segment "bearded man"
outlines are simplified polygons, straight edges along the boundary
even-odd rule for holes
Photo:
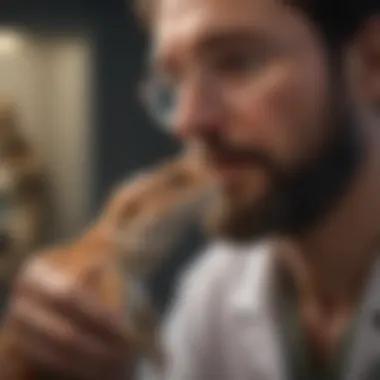
[[[203,148],[206,163],[223,185],[222,195],[211,209],[205,226],[210,236],[210,246],[189,270],[179,287],[178,296],[163,332],[167,362],[163,373],[151,373],[152,378],[179,380],[262,380],[303,379],[315,376],[334,379],[341,377],[378,379],[379,343],[376,339],[377,314],[371,307],[378,297],[374,296],[380,272],[371,270],[380,248],[380,127],[362,108],[353,93],[353,66],[349,57],[358,56],[364,68],[371,64],[363,46],[379,29],[379,0],[321,1],[280,0],[157,0],[139,2],[139,10],[152,38],[152,52],[145,92],[148,108],[157,121],[186,145],[195,143]],[[63,280],[45,287],[45,275],[22,279],[7,318],[17,320],[21,335],[19,344],[33,363],[82,379],[122,379],[126,364],[121,321],[80,289],[62,285]],[[363,317],[362,310],[375,312]],[[67,298],[64,289],[71,289]]]

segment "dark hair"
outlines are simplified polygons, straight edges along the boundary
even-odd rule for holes
[[[317,26],[326,42],[326,43],[336,45],[341,43],[348,39],[358,32],[364,21],[377,13],[380,13],[380,0],[288,0],[286,1],[301,9]],[[137,14],[144,24],[149,24],[154,12],[155,4],[158,0],[136,0],[136,4]]]
[[[295,0],[295,5],[305,12],[310,19],[314,22],[318,29],[321,33],[325,41],[329,45],[338,45],[345,42],[359,32],[365,21],[376,14],[380,14],[380,0]]]

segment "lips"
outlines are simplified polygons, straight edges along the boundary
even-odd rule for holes
[[[238,165],[246,164],[251,161],[251,159],[245,155],[240,155],[228,153],[219,154],[215,153],[210,153],[212,154],[207,154],[206,160],[212,165],[217,165],[217,166],[221,165],[225,166]]]
[[[239,167],[251,165],[256,161],[247,155],[239,154],[230,154],[226,153],[228,154],[209,154],[207,158],[207,160],[210,165],[210,166],[217,167]]]
[[[234,182],[238,179],[241,179],[244,173],[246,173],[248,168],[252,167],[252,163],[245,160],[228,159],[224,158],[214,158],[208,161],[209,166],[211,171],[215,173],[219,180],[220,179],[226,184]]]

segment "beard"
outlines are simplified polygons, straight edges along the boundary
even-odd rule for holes
[[[376,103],[373,107],[373,112],[375,120],[379,125],[380,123],[380,99],[378,99]]]
[[[360,163],[364,153],[363,140],[358,126],[352,117],[335,125],[335,133],[331,134],[318,154],[294,173],[286,175],[277,169],[273,162],[263,155],[254,155],[257,163],[258,159],[271,173],[271,183],[270,190],[262,199],[240,203],[232,195],[222,193],[219,199],[212,205],[205,216],[204,224],[206,232],[210,235],[237,243],[247,243],[271,235],[281,234],[296,235],[304,233],[316,226],[343,195],[355,173],[356,169]]]

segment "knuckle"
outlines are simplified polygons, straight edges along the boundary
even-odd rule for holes
[[[53,334],[58,346],[62,347],[62,348],[70,350],[71,349],[77,345],[77,334],[74,327],[67,321],[62,321],[57,326]]]
[[[51,265],[46,264],[44,263],[41,267],[38,280],[39,284],[44,286],[49,292],[54,292],[55,297],[64,301],[68,299],[72,296],[75,289],[73,282],[71,278],[57,268],[55,268]]]
[[[27,263],[29,264],[24,264],[20,269],[15,280],[14,285],[14,292],[17,294],[23,291],[24,287],[30,282],[32,271],[31,267],[32,263]],[[33,266],[35,265],[33,262]]]
[[[20,273],[19,277],[22,279],[33,277],[34,277],[34,274],[40,270],[41,264],[42,262],[41,257],[33,257],[24,263],[24,264],[21,268],[19,273]]]
[[[23,265],[19,272],[15,282],[15,292],[23,292],[24,289],[33,287],[40,282],[44,280],[44,273],[46,270],[42,261],[40,258],[33,258]]]
[[[57,300],[58,301],[62,303],[71,303],[76,299],[77,295],[77,290],[74,283],[70,281],[65,281],[65,283],[59,284],[60,279],[58,278],[59,276],[52,275],[52,277],[49,282],[48,286],[50,286],[56,290],[56,294]],[[54,286],[52,286],[52,282],[54,282]]]
[[[25,265],[18,277],[15,288],[16,294],[22,294],[26,289],[30,290],[34,290],[46,295],[50,294],[54,296],[55,301],[64,303],[72,299],[75,293],[74,281],[66,274],[58,268],[56,268],[50,263],[42,258],[36,258]]]

